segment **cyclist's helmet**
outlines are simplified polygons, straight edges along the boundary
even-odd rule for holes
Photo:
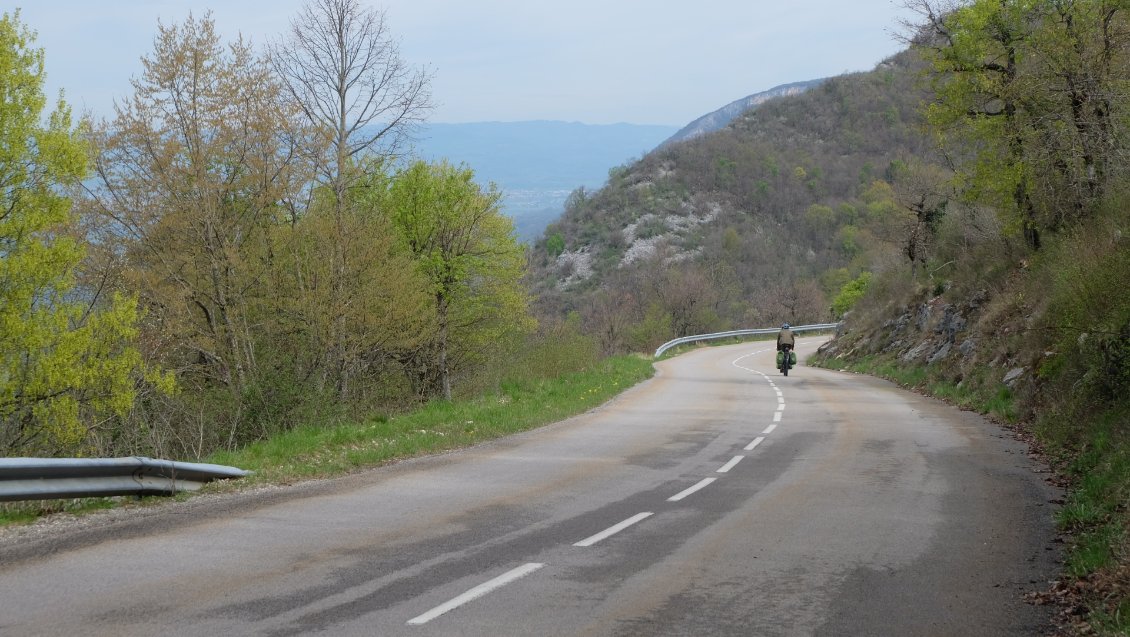
[[[787,322],[782,325],[782,329],[789,329],[790,327],[790,326]]]

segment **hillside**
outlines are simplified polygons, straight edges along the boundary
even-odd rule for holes
[[[881,63],[874,71],[832,78],[804,94],[771,100],[739,117],[725,129],[656,150],[634,164],[614,172],[603,190],[570,199],[565,213],[533,248],[531,279],[547,316],[579,310],[587,327],[604,335],[609,351],[629,348],[647,349],[674,336],[733,327],[828,319],[831,300],[844,283],[868,269],[874,260],[899,260],[899,234],[906,219],[884,179],[899,171],[910,157],[930,154],[917,109],[925,94],[916,81],[916,57],[907,53]],[[609,302],[629,315],[612,317],[601,309]],[[607,323],[620,322],[634,326],[624,332]]]

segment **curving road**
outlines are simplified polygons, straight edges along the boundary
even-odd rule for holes
[[[799,366],[787,379],[776,373],[766,343],[700,349],[660,363],[658,376],[584,416],[487,445],[266,495],[240,496],[44,540],[0,545],[0,635],[488,635],[1034,635],[1046,631],[1048,612],[1022,602],[1023,593],[1041,588],[1057,573],[1051,504],[1060,495],[1047,486],[1019,443],[985,420],[866,377]],[[802,339],[801,356],[820,340]]]

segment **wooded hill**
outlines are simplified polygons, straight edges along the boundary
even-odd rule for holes
[[[920,157],[932,156],[920,109],[927,95],[921,80],[922,62],[909,51],[884,62],[873,71],[832,78],[801,95],[772,100],[746,113],[724,130],[652,152],[637,163],[612,169],[606,186],[593,194],[579,189],[570,197],[564,215],[533,248],[530,277],[543,314],[558,315],[579,311],[587,328],[603,336],[606,350],[647,350],[674,336],[733,328],[833,319],[832,303],[845,284],[882,263],[904,260],[905,244],[913,234],[916,218],[898,203],[894,185]]]

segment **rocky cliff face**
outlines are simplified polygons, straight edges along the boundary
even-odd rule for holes
[[[1029,351],[1012,337],[1023,330],[1031,318],[1005,311],[1005,299],[992,299],[989,290],[980,289],[958,302],[949,301],[941,296],[925,299],[902,306],[879,325],[859,325],[850,314],[844,318],[844,333],[820,348],[821,357],[849,360],[870,356],[893,361],[906,368],[918,367],[930,369],[935,377],[945,378],[958,385],[973,383],[980,386],[1006,387],[1013,392],[1031,391],[1032,371],[1039,353]]]
[[[778,97],[797,95],[822,83],[825,79],[792,83],[775,87],[767,91],[757,93],[737,100],[715,111],[698,118],[680,130],[664,142],[660,147],[701,136],[714,131],[722,129],[743,113],[771,99]]]

